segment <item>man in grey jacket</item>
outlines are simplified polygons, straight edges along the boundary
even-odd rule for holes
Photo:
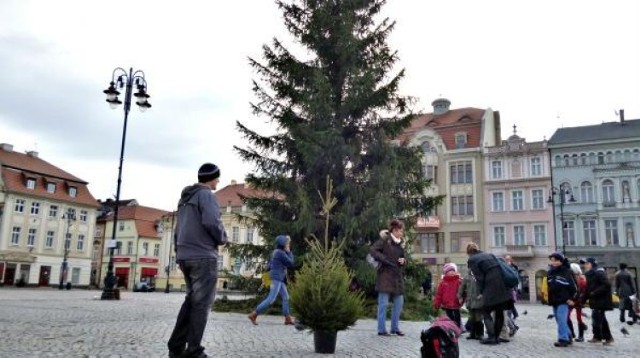
[[[213,193],[219,183],[220,171],[216,165],[209,163],[204,163],[198,171],[198,183],[184,188],[178,205],[177,222],[174,237],[176,252],[176,259],[183,273],[186,285],[186,296],[181,308],[172,334],[168,342],[169,357],[208,357],[204,352],[201,342],[206,325],[209,312],[215,297],[215,287],[217,279],[218,246],[226,244],[227,240],[226,232],[220,218],[221,214],[219,206]]]

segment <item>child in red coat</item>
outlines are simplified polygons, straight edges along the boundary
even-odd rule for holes
[[[456,323],[461,328],[461,319],[460,312],[461,304],[457,297],[458,290],[462,283],[462,280],[457,271],[457,266],[453,263],[446,263],[443,268],[443,277],[438,287],[434,301],[434,308],[437,309],[443,308],[445,311],[447,316]]]

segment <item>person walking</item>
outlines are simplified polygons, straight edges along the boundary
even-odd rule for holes
[[[384,230],[380,232],[380,238],[371,246],[370,255],[381,264],[377,272],[375,289],[378,293],[377,330],[379,336],[389,336],[393,334],[400,336],[406,335],[399,328],[399,320],[404,301],[404,276],[405,254],[403,246],[404,226],[401,221],[395,219],[391,221],[388,230]],[[390,299],[393,304],[391,319],[391,330],[389,334],[386,329],[386,309]]]
[[[520,277],[520,271],[518,266],[514,262],[510,255],[506,255],[504,258],[505,262],[517,273],[518,277],[518,285],[512,290],[513,300],[514,304],[512,309],[509,312],[513,321],[514,321],[519,317],[519,313],[518,313],[516,305],[518,298],[518,296],[522,288],[522,283]],[[515,322],[513,323],[515,326]]]
[[[586,271],[585,275],[587,282],[587,288],[585,298],[589,303],[589,307],[592,308],[592,322],[593,338],[588,342],[593,343],[602,343],[604,339],[604,345],[609,345],[614,342],[606,316],[606,312],[613,309],[611,284],[604,269],[599,266],[595,258],[591,257],[583,261],[585,266]]]
[[[285,235],[280,235],[276,237],[276,247],[271,256],[269,263],[269,272],[271,280],[269,295],[257,306],[255,310],[248,315],[249,320],[255,325],[257,325],[257,319],[258,315],[263,313],[276,299],[279,294],[282,302],[282,312],[284,316],[284,325],[294,325],[294,319],[290,316],[289,295],[287,290],[286,279],[287,269],[292,267],[294,263],[294,259],[290,249],[290,237]]]
[[[214,301],[218,270],[218,247],[227,243],[227,236],[223,224],[220,219],[220,209],[212,190],[216,190],[220,175],[220,170],[215,164],[205,163],[198,169],[198,183],[185,187],[182,191],[178,205],[177,220],[174,236],[176,260],[183,274],[186,285],[186,296],[178,315],[174,329],[168,342],[169,357],[199,358],[208,356],[201,345],[202,338],[206,327],[209,312]]]
[[[631,297],[637,292],[634,288],[633,279],[627,268],[627,263],[619,263],[619,270],[615,276],[615,291],[619,298],[620,322],[625,322],[625,311],[628,310],[630,319],[629,324],[632,325],[638,321],[638,317],[634,311],[632,305]]]
[[[585,276],[583,275],[579,264],[575,263],[571,263],[570,266],[578,290],[576,299],[573,306],[569,306],[568,323],[569,329],[573,338],[574,338],[576,342],[584,342],[584,334],[587,330],[587,325],[583,321],[582,311],[583,305],[582,303],[587,289],[587,284]],[[571,316],[572,310],[575,310],[576,320],[578,324],[578,330],[579,334],[576,338]]]
[[[446,263],[443,268],[443,276],[438,286],[434,301],[434,308],[438,310],[443,307],[447,316],[458,325],[458,327],[462,328],[460,310],[462,304],[458,299],[458,291],[463,282],[457,271],[457,266],[453,263]]]
[[[548,294],[548,304],[553,307],[553,312],[557,325],[557,332],[558,340],[554,344],[555,347],[566,347],[571,343],[571,338],[568,323],[569,307],[574,305],[577,292],[577,286],[575,282],[568,262],[561,253],[555,252],[549,255],[550,267],[547,274]]]
[[[458,291],[457,297],[460,303],[461,304],[465,303],[469,313],[467,325],[469,326],[470,335],[466,338],[468,339],[482,340],[484,333],[484,325],[482,319],[482,300],[478,297],[479,293],[478,292],[476,280],[471,270],[469,270],[463,281],[463,282]]]
[[[471,242],[467,246],[466,250],[469,257],[467,264],[476,279],[478,288],[479,297],[482,301],[484,319],[487,330],[488,337],[482,340],[481,343],[490,345],[499,344],[499,335],[504,324],[504,311],[512,308],[513,304],[511,292],[506,286],[503,280],[500,265],[497,258],[494,255],[482,252],[475,243]],[[490,316],[493,312],[495,317]]]

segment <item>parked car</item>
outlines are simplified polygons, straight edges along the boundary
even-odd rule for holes
[[[155,290],[155,286],[144,281],[143,281],[135,284],[133,288],[133,292],[154,292]]]

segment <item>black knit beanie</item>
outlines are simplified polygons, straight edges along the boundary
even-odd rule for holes
[[[199,168],[198,173],[198,178],[209,177],[210,177],[210,180],[215,179],[220,177],[220,169],[215,164],[209,163],[205,163]]]

